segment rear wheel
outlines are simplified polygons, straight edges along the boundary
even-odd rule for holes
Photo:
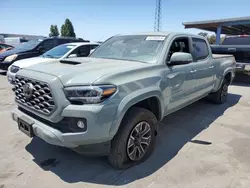
[[[148,159],[151,155],[154,149],[155,145],[156,138],[155,134],[157,122],[155,115],[150,111],[146,109],[141,108],[133,107],[125,116],[121,124],[121,126],[118,132],[112,141],[111,152],[108,158],[110,163],[114,168],[119,169],[124,169],[140,163]]]
[[[213,101],[218,104],[222,104],[226,102],[227,100],[228,93],[228,89],[229,83],[228,84],[227,80],[224,80],[219,90],[216,92],[210,95],[212,96],[208,97]]]

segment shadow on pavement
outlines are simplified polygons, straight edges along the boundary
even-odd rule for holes
[[[86,182],[95,184],[114,185],[118,186],[127,184],[142,178],[144,178],[154,173],[177,155],[179,151],[187,142],[191,142],[195,144],[202,144],[205,148],[206,146],[214,143],[207,141],[191,140],[197,135],[205,129],[220,116],[229,108],[237,104],[241,97],[241,95],[229,94],[227,104],[219,105],[212,104],[204,100],[202,100],[179,111],[166,117],[161,123],[156,149],[150,159],[140,165],[134,167],[123,171],[118,171],[111,168],[108,163],[106,157],[96,158],[89,158],[83,157],[66,148],[57,147],[47,144],[38,138],[34,138],[31,143],[26,146],[26,150],[32,154],[34,158],[34,162],[44,169],[52,172],[58,176],[64,181],[69,183]]]

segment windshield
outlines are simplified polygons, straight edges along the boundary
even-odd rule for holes
[[[70,45],[64,44],[53,48],[42,55],[43,57],[54,58],[60,58],[62,57],[68,52],[76,46],[77,45]]]
[[[35,48],[35,47],[43,41],[43,39],[38,39],[34,40],[31,40],[27,42],[19,44],[16,48],[21,49],[26,49],[27,50]]]
[[[250,45],[250,39],[249,35],[248,37],[242,37],[238,36],[240,37],[231,37],[225,38],[223,42],[222,41],[222,45]]]
[[[162,49],[163,45],[163,43],[166,37],[164,36],[133,35],[129,36],[116,36],[111,38],[104,43],[91,54],[90,57],[100,58],[115,59],[134,61],[138,61],[148,63],[154,63],[157,61]]]

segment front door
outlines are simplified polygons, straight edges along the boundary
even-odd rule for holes
[[[213,62],[211,61],[209,48],[207,43],[204,39],[198,38],[192,38],[193,56],[195,61],[196,67],[196,80],[197,78],[196,86],[197,94],[196,92],[196,97],[200,97],[207,94],[213,89],[214,85],[214,77],[215,73],[214,72],[214,67],[215,69]]]
[[[196,80],[195,76],[196,70],[196,66],[193,62],[189,64],[183,65],[168,66],[167,70],[166,70],[164,79],[166,80],[168,86],[166,90],[164,92],[165,103],[166,105],[165,114],[168,114],[179,109],[186,105],[192,101],[193,94],[195,94],[195,90]],[[172,54],[176,52],[183,52],[190,53],[190,39],[186,37],[179,37],[181,38],[176,38],[172,43],[170,49],[168,53],[168,57],[167,61],[169,61],[171,57]]]

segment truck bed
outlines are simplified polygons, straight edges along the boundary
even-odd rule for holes
[[[212,57],[215,59],[223,58],[234,57],[233,55],[223,54],[212,54]]]

